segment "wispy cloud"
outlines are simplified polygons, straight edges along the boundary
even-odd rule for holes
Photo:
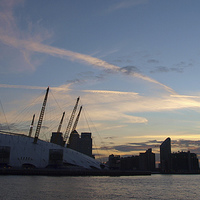
[[[140,69],[139,71],[138,67],[134,66],[124,66],[126,67],[122,67],[121,70],[121,71],[125,70],[125,74],[130,75],[132,73],[140,73]]]
[[[102,120],[113,121],[120,120],[121,123],[146,123],[149,121],[144,117],[140,117],[135,115],[135,113],[148,112],[156,112],[171,111],[181,109],[196,108],[200,108],[200,102],[197,100],[198,96],[173,95],[165,96],[152,97],[148,96],[141,96],[140,94],[132,92],[111,91],[101,90],[83,90],[77,91],[81,96],[81,100],[89,110],[92,110],[91,114],[91,118],[95,120]],[[50,87],[53,91],[61,93],[56,93],[58,99],[63,101],[72,94],[71,98],[75,98],[71,92],[71,88],[75,83],[69,83],[69,84],[58,86],[60,87]],[[30,86],[16,85],[12,85],[0,84],[0,88],[9,88],[30,89],[34,89],[45,90],[47,87]]]
[[[134,140],[141,139],[143,140],[148,139],[152,139],[147,142],[151,143],[159,143],[161,144],[166,138],[171,137],[172,140],[173,138],[173,141],[188,140],[194,140],[194,141],[198,140],[199,136],[200,135],[190,134],[185,134],[181,132],[180,133],[176,132],[177,133],[164,134],[164,132],[161,136],[160,134],[158,135],[152,135],[154,134],[148,135],[143,135],[127,136],[123,137],[126,139],[136,139]]]
[[[116,11],[118,10],[125,9],[135,6],[142,4],[145,4],[149,1],[147,0],[125,0],[121,1],[118,1],[118,3],[116,3],[107,10],[110,12]]]
[[[99,68],[104,70],[108,70],[113,73],[120,73],[125,74],[140,79],[144,80],[151,83],[157,84],[161,86],[166,90],[171,93],[175,93],[172,88],[169,87],[149,77],[132,70],[130,72],[130,68],[121,68],[98,58],[93,57],[89,55],[82,54],[64,49],[62,49],[43,44],[46,39],[51,37],[51,35],[48,31],[41,27],[38,31],[32,31],[33,27],[30,22],[30,30],[26,32],[21,32],[17,25],[15,18],[13,14],[13,10],[15,6],[20,4],[24,1],[16,1],[11,0],[7,1],[4,0],[1,4],[4,9],[0,13],[1,20],[0,21],[0,42],[5,45],[18,51],[26,64],[31,70],[35,70],[35,62],[32,58],[33,53],[40,53],[44,54],[58,57],[68,59],[72,61],[76,61],[95,66]],[[117,6],[118,8],[140,4],[141,1],[127,1],[122,2]],[[141,2],[144,3],[145,1]]]
[[[36,90],[34,89],[41,90],[45,90],[46,88],[47,87],[35,86],[19,85],[14,85],[4,84],[0,84],[0,88],[11,88],[26,89],[32,89]],[[71,85],[72,84],[67,84],[69,85],[62,85],[58,87],[51,87],[51,90],[62,91],[67,91],[71,89],[69,89]]]
[[[158,66],[154,67],[154,69],[149,72],[154,73],[161,73],[172,72],[183,73],[186,68],[191,67],[194,65],[190,62],[191,63],[187,63],[182,61],[180,63],[176,64],[171,67],[162,66]],[[154,62],[149,62],[148,60],[148,63],[152,63]],[[156,64],[155,62],[154,64]]]
[[[149,72],[153,73],[166,72],[176,72],[181,73],[185,70],[183,68],[177,67],[169,67],[171,68],[163,66],[158,66],[160,67],[157,67]]]
[[[171,97],[184,98],[200,98],[200,96],[196,96],[186,95],[180,95],[176,94],[178,95],[170,95]]]
[[[151,64],[155,64],[159,63],[159,61],[154,59],[149,59],[147,62]]]
[[[138,115],[138,113],[171,111],[179,109],[192,108],[200,108],[200,103],[194,98],[179,95],[179,96],[150,97],[141,96],[140,94],[132,92],[109,91],[99,90],[83,90],[75,91],[70,89],[70,84],[53,88],[53,96],[59,101],[55,102],[51,95],[49,96],[48,105],[51,105],[46,114],[46,119],[51,120],[49,125],[48,121],[45,123],[49,128],[47,135],[51,132],[50,130],[55,131],[59,122],[59,120],[63,111],[67,111],[67,116],[70,114],[76,99],[77,91],[81,97],[80,105],[83,105],[83,115],[80,120],[79,124],[79,128],[81,131],[88,130],[88,124],[85,123],[85,118],[89,121],[91,132],[96,134],[96,129],[103,134],[108,131],[108,132],[112,131],[121,132],[127,127],[134,124],[144,124],[148,125],[150,119],[146,118],[146,114]],[[157,145],[166,138],[170,136],[175,140],[185,139],[186,140],[198,140],[198,135],[192,135],[187,132],[188,131],[177,133],[177,131],[173,132],[166,130],[159,134],[147,133],[142,135],[140,134],[134,133],[130,135],[125,134],[120,136],[121,140],[117,139],[119,145],[111,144],[110,148],[114,151],[123,152],[131,151],[133,152],[144,151],[149,148],[154,148],[154,144]],[[19,118],[19,108],[28,107],[26,106],[33,102],[34,97],[29,95],[28,98],[23,98],[23,101],[13,102],[12,103],[18,110],[11,110],[10,112],[6,112],[6,116],[8,120],[9,124],[15,123],[16,126],[10,128],[15,128],[15,130],[25,130],[27,132],[32,116],[36,109],[31,108],[28,109],[28,113],[23,112],[23,116],[26,120],[26,124],[22,126],[15,121],[15,118]],[[1,84],[0,87],[26,89],[35,89],[44,90],[47,89],[43,87],[12,85],[6,85]],[[143,142],[137,143],[131,143],[128,141],[141,141],[144,140],[152,140],[142,145]],[[42,100],[40,101],[35,102],[38,109],[37,113],[39,113]],[[47,117],[53,115],[53,121]],[[41,138],[48,137],[43,134],[41,134]],[[63,110],[59,110],[57,102],[59,106]],[[182,149],[186,148],[182,143]],[[63,128],[67,127],[64,123]],[[5,104],[10,106],[9,102]],[[124,145],[123,142],[129,142]],[[173,148],[177,148],[175,144]],[[2,126],[7,123],[3,123]]]
[[[91,93],[95,93],[110,94],[114,94],[129,95],[138,95],[138,93],[131,92],[127,92],[115,91],[99,90],[83,90],[83,92]]]
[[[121,152],[129,152],[138,151],[136,152],[140,151],[138,152],[144,151],[150,148],[155,148],[155,145],[146,145],[148,144],[139,145],[141,144],[137,145],[132,145],[128,144],[126,145],[121,145],[113,146],[113,150],[114,149]]]
[[[46,89],[46,87],[34,86],[19,85],[14,85],[4,84],[0,84],[0,87],[3,88],[11,88],[26,89],[37,89],[42,90]]]
[[[141,79],[151,83],[157,84],[161,86],[166,90],[171,93],[176,94],[174,90],[171,88],[149,77],[139,73],[135,72],[130,72],[130,70],[125,68],[121,68],[105,61],[97,58],[92,57],[88,55],[82,54],[75,52],[46,45],[35,42],[25,40],[21,40],[4,35],[0,35],[0,41],[7,45],[17,48],[22,49],[26,49],[30,51],[36,52],[43,53],[53,56],[65,58],[69,59],[73,61],[77,61],[81,62],[98,67],[105,70],[109,70],[116,73],[128,74],[133,77]]]
[[[24,26],[24,30],[20,30],[17,19],[14,13],[15,13],[15,9],[21,6],[23,6],[24,2],[24,0],[2,0],[0,3],[0,35],[5,35],[11,38],[19,39],[22,38],[28,41],[42,42],[47,40],[47,39],[51,38],[52,34],[50,31],[41,26],[40,25],[40,21],[39,21],[34,24],[24,19],[24,23],[26,23]],[[38,65],[42,62],[43,58],[40,58],[40,56],[35,57],[34,55],[35,51],[30,51],[26,48],[16,48],[14,49],[12,45],[10,46],[2,40],[0,41],[5,45],[1,47],[1,55],[3,55],[3,59],[8,61],[7,62],[10,64],[6,66],[6,69],[1,66],[1,73],[4,73],[6,71],[19,72],[30,71],[34,71]],[[11,60],[8,56],[8,52],[13,55]],[[19,63],[16,65],[14,64]]]

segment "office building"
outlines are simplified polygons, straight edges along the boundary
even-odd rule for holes
[[[190,151],[186,152],[182,152],[174,153],[171,154],[172,172],[197,172],[199,169],[199,164],[197,156],[195,153],[190,153]]]
[[[87,132],[83,132],[82,134],[81,132],[80,145],[80,152],[91,157],[92,157],[92,142],[91,133]]]
[[[150,148],[144,153],[140,153],[139,158],[139,169],[145,171],[155,171],[155,153],[153,153],[151,148]]]
[[[161,172],[170,172],[171,168],[171,140],[172,139],[168,138],[160,145],[160,164]]]
[[[121,163],[121,169],[124,170],[139,170],[139,156],[132,156],[128,157],[121,157],[120,161]]]
[[[70,135],[68,145],[67,143],[67,147],[74,150],[89,156],[92,157],[93,157],[92,152],[92,142],[91,133],[87,132],[85,132],[81,133],[81,138],[79,134],[75,129]]]
[[[120,155],[116,155],[110,154],[112,155],[109,155],[108,165],[110,169],[120,169],[121,168],[121,164]]]

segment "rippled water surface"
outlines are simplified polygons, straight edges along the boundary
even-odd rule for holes
[[[77,200],[86,199],[90,200],[101,199],[113,199],[117,200],[132,199],[140,199],[144,200],[149,199],[161,199],[166,200],[170,199],[183,200],[192,199],[190,200],[200,199],[200,192],[199,188],[200,184],[200,175],[154,175],[150,176],[143,176],[121,177],[67,177],[33,176],[0,176],[0,200],[43,200],[47,199],[49,200],[66,199]]]

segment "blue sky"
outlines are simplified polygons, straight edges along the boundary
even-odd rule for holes
[[[200,2],[196,0],[168,0],[164,1],[154,0],[74,0],[62,0],[58,1],[48,0],[39,1],[13,0],[1,0],[0,5],[0,70],[1,130],[8,126],[15,131],[24,132],[29,125],[36,108],[30,110],[24,119],[17,120],[18,114],[26,115],[19,110],[25,110],[49,85],[52,92],[52,107],[59,107],[58,111],[51,111],[55,117],[51,119],[58,125],[62,112],[66,111],[68,118],[78,96],[80,96],[85,113],[81,117],[77,130],[80,132],[89,130],[84,121],[84,115],[88,115],[92,122],[89,128],[93,135],[95,151],[96,155],[106,156],[110,153],[125,155],[137,154],[151,147],[155,153],[159,153],[158,145],[167,137],[171,137],[174,151],[181,150],[200,153],[199,145],[200,115],[200,92],[199,88],[200,82],[199,76],[200,72],[199,64],[200,48],[199,39],[200,31],[199,12]],[[50,125],[46,123],[46,137],[41,130],[40,139],[49,139],[51,132]],[[42,98],[36,104],[42,103]],[[63,132],[66,125],[63,124]]]

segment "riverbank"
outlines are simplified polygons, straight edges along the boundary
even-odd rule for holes
[[[19,169],[21,168],[17,169],[9,168],[11,169],[4,168],[2,169],[0,169],[0,175],[28,175],[47,176],[132,176],[147,175],[151,175],[151,172],[147,171],[130,171],[112,170],[77,170],[59,169]]]

